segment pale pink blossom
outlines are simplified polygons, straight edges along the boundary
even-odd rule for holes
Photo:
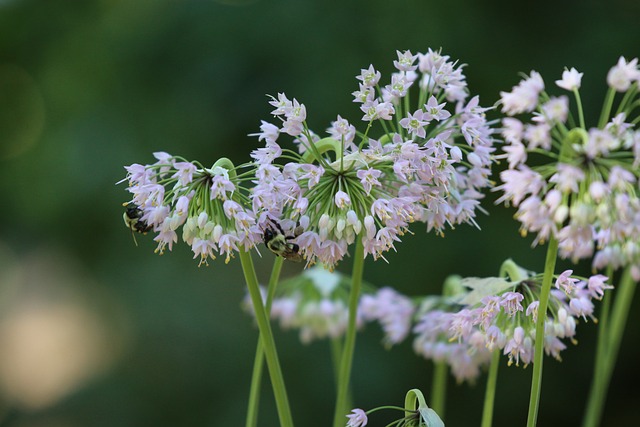
[[[581,79],[584,74],[579,72],[573,67],[569,70],[563,71],[561,80],[556,80],[555,82],[558,87],[571,91],[579,89],[581,84]]]

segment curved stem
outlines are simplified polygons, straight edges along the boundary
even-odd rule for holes
[[[511,282],[518,282],[526,278],[526,271],[519,266],[511,259],[506,259],[502,264],[500,268],[499,277],[506,277],[508,276]]]
[[[533,368],[533,373],[527,423],[527,427],[532,427],[536,426],[541,388],[544,351],[544,329],[547,316],[547,309],[551,286],[554,273],[558,249],[558,241],[552,235],[548,243],[544,272],[536,325],[535,348]]]
[[[257,427],[258,414],[260,395],[260,387],[262,378],[264,351],[260,337],[257,344],[252,376],[250,393],[245,427]],[[265,308],[267,316],[269,316],[273,299],[274,297],[284,258],[280,257],[276,257],[274,262],[268,286]]]
[[[266,360],[275,397],[277,409],[281,427],[292,427],[293,423],[289,404],[283,377],[274,340],[269,321],[261,296],[255,271],[250,253],[243,251],[239,251],[240,258],[243,271],[254,309]]]
[[[631,303],[634,295],[636,284],[631,274],[630,267],[627,267],[621,279],[617,294],[608,321],[607,329],[602,329],[599,336],[598,349],[600,349],[600,339],[604,340],[602,354],[598,351],[596,362],[596,371],[583,422],[583,427],[595,427],[600,425],[608,389],[620,346]]]
[[[445,414],[446,399],[447,379],[448,369],[445,361],[439,361],[434,364],[434,368],[431,395],[431,401],[432,407],[443,419]]]
[[[496,388],[498,369],[499,369],[500,351],[495,349],[493,352],[487,380],[481,427],[491,427],[492,422]]]
[[[349,312],[348,323],[339,370],[337,397],[334,416],[333,427],[342,427],[345,423],[345,416],[348,410],[346,406],[348,398],[350,377],[354,351],[355,347],[357,310],[362,281],[364,266],[364,247],[361,236],[358,236],[354,256],[354,262],[352,272],[352,282],[349,299]]]

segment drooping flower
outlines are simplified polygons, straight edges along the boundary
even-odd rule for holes
[[[252,153],[257,169],[255,185],[252,191],[253,208],[259,227],[270,217],[282,224],[285,230],[299,227],[303,231],[292,240],[309,265],[318,261],[331,269],[347,254],[349,246],[359,240],[366,254],[379,259],[398,242],[413,222],[424,221],[429,229],[441,234],[446,226],[467,223],[473,224],[483,189],[491,185],[490,178],[493,147],[493,133],[476,96],[467,102],[467,90],[462,68],[439,53],[430,50],[425,54],[399,53],[390,84],[380,88],[381,73],[371,66],[358,76],[360,90],[354,93],[355,102],[360,104],[368,127],[358,135],[354,126],[340,116],[328,130],[330,137],[320,139],[306,125],[306,106],[281,93],[271,98],[272,114],[283,123],[277,131],[264,125],[259,137],[267,139],[267,146]],[[274,145],[274,135],[284,133],[293,136],[298,153]],[[410,90],[417,90],[418,107],[408,110],[404,101]],[[377,139],[370,138],[369,131],[374,126],[379,127]],[[272,136],[269,141],[265,135],[266,128]]]
[[[358,310],[363,320],[368,322],[376,320],[380,323],[385,333],[385,337],[384,341],[386,345],[393,345],[405,340],[411,329],[412,319],[416,308],[411,299],[401,294],[389,287],[380,288],[375,294],[365,294],[361,297]]]
[[[521,276],[515,280],[502,278],[478,278],[456,279],[462,291],[452,296],[427,298],[419,312],[413,331],[415,335],[414,350],[425,358],[448,363],[458,381],[473,381],[479,374],[482,366],[488,365],[492,351],[500,351],[507,359],[509,365],[527,365],[532,363],[536,344],[535,333],[542,276],[513,265]],[[560,353],[567,347],[563,340],[567,339],[575,344],[576,326],[580,319],[593,318],[593,298],[599,299],[604,291],[611,288],[605,276],[596,275],[589,278],[573,277],[569,269],[557,277],[557,287],[563,291],[553,290],[549,301],[543,346],[546,354],[560,360]]]
[[[526,117],[508,117],[503,119],[504,155],[498,156],[508,159],[508,169],[500,173],[502,182],[495,190],[503,193],[496,202],[517,206],[515,217],[521,224],[521,234],[535,233],[534,245],[554,237],[558,242],[560,256],[575,261],[593,257],[593,266],[598,269],[608,265],[617,268],[623,265],[635,266],[640,273],[640,201],[638,189],[640,174],[640,130],[636,129],[637,114],[631,105],[638,100],[637,86],[640,73],[636,60],[628,62],[622,58],[610,71],[607,81],[613,90],[630,92],[614,117],[609,117],[614,97],[609,97],[597,127],[587,127],[580,108],[577,122],[575,114],[569,111],[566,97],[552,98],[545,92],[542,78],[537,74],[524,80],[509,94],[503,93],[503,111],[509,116],[531,113],[529,124]],[[582,74],[573,69],[564,71],[562,80],[555,81],[562,88],[574,91],[579,90]]]
[[[337,272],[331,272],[317,266],[305,270],[300,274],[279,283],[271,308],[271,318],[279,323],[284,330],[297,329],[302,343],[307,344],[316,340],[329,338],[333,339],[342,337],[346,331],[348,316],[348,291],[350,284],[349,278]],[[253,309],[249,298],[244,301],[245,309],[253,315]],[[361,318],[357,324],[362,325]]]
[[[352,413],[345,416],[348,418],[347,427],[362,427],[366,426],[368,422],[368,418],[364,410],[356,408],[351,411]]]
[[[182,226],[182,240],[191,246],[195,258],[199,258],[199,265],[207,264],[209,259],[216,259],[216,254],[225,256],[225,262],[229,262],[235,251],[252,249],[261,239],[261,233],[256,224],[252,210],[245,208],[248,204],[247,191],[236,176],[235,167],[226,159],[207,169],[196,162],[190,162],[167,153],[153,153],[158,162],[148,165],[134,164],[126,167],[128,186],[127,191],[132,194],[132,199],[126,203],[127,209],[125,217],[133,231],[152,231],[157,234],[154,239],[158,244],[156,251],[161,254],[167,249],[172,250],[173,246],[178,240],[178,229]]]

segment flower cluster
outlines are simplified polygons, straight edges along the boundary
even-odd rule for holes
[[[636,59],[628,62],[621,57],[619,63],[611,69],[607,77],[609,88],[598,126],[586,127],[579,95],[582,76],[576,69],[566,70],[556,85],[574,93],[577,106],[577,121],[570,108],[568,96],[550,96],[544,91],[545,85],[540,74],[533,72],[510,91],[501,93],[502,111],[511,117],[502,119],[505,155],[509,168],[500,174],[503,183],[495,189],[504,192],[498,201],[517,206],[516,218],[520,221],[523,234],[528,232],[537,233],[534,244],[553,238],[558,241],[560,256],[576,261],[594,256],[594,267],[635,265],[635,276],[640,279],[640,204],[638,181],[640,177],[640,131],[636,126],[638,118],[631,117],[638,102],[638,87],[640,75]],[[614,115],[610,114],[617,92],[625,92]],[[545,157],[550,161],[529,161],[532,156]],[[525,119],[512,116],[526,114]]]
[[[540,275],[532,275],[515,281],[498,278],[479,279],[475,278],[462,279],[462,285],[470,290],[459,296],[438,302],[443,307],[427,310],[420,315],[414,330],[416,337],[414,344],[415,351],[427,358],[437,361],[446,361],[458,381],[475,379],[479,374],[481,365],[488,364],[492,351],[500,351],[508,357],[509,365],[522,363],[526,366],[533,361],[535,343],[535,327],[538,314],[539,297],[542,279]],[[587,279],[571,277],[572,271],[568,270],[558,276],[551,294],[545,327],[544,349],[546,354],[560,360],[560,352],[567,347],[562,340],[567,339],[575,343],[576,324],[582,319],[593,318],[593,299],[601,299],[605,290],[613,288],[606,283],[607,277],[598,274]]]
[[[298,329],[301,341],[305,344],[319,339],[343,337],[347,326],[348,313],[347,302],[351,283],[349,278],[336,271],[330,272],[320,266],[314,266],[279,284],[271,308],[271,318],[278,321],[283,329]],[[366,290],[360,298],[358,305],[357,318],[357,327],[363,327],[366,323],[379,322],[384,332],[384,343],[389,346],[402,342],[410,332],[415,308],[414,302],[409,298],[388,287],[375,290],[372,285],[366,283]],[[243,304],[247,312],[253,314],[253,308],[248,297]]]
[[[263,121],[257,137],[266,144],[252,153],[257,168],[255,185],[251,195],[259,225],[269,216],[276,218],[288,229],[302,227],[302,231],[295,241],[308,264],[319,261],[331,268],[346,255],[348,246],[360,239],[366,253],[378,258],[395,245],[413,221],[424,221],[429,229],[442,233],[445,226],[474,221],[475,213],[482,195],[480,190],[488,186],[493,145],[492,131],[476,96],[467,102],[466,82],[461,67],[438,52],[430,51],[425,54],[399,53],[390,84],[380,87],[381,73],[371,66],[358,76],[359,90],[354,93],[354,101],[360,105],[367,128],[360,132],[340,115],[327,131],[329,136],[322,139],[309,129],[306,123],[307,111],[304,104],[281,93],[271,99],[272,115],[280,121],[278,125]],[[282,149],[277,140],[282,133],[291,136],[298,150]],[[409,92],[414,86],[417,92],[418,106],[415,110],[409,108]],[[380,127],[380,138],[369,138],[369,131],[376,122]]]
[[[383,287],[374,294],[364,294],[360,300],[358,310],[364,321],[369,322],[377,320],[381,325],[385,334],[384,343],[389,346],[397,344],[403,341],[407,336],[411,329],[412,319],[416,309],[414,302],[409,298],[399,293],[390,287]]]
[[[347,304],[349,280],[344,276],[336,272],[330,272],[321,267],[316,266],[305,270],[299,275],[278,284],[277,292],[271,307],[271,318],[278,321],[282,329],[298,329],[301,342],[306,344],[318,339],[331,338],[337,338],[343,336],[347,326],[348,314]],[[248,298],[244,303],[246,311],[253,315],[253,308]]]
[[[225,262],[229,261],[234,251],[249,250],[262,240],[260,230],[257,226],[253,212],[244,208],[247,203],[246,196],[234,167],[228,159],[222,159],[210,168],[206,168],[196,162],[189,162],[181,158],[162,152],[153,153],[158,161],[149,165],[133,164],[124,168],[127,172],[128,190],[132,195],[132,199],[126,203],[125,223],[134,231],[152,231],[158,234],[153,239],[158,242],[156,251],[162,254],[166,248],[172,251],[173,244],[178,242],[178,231],[182,226],[182,240],[192,247],[194,258],[200,258],[200,265],[216,257],[215,253],[225,256]]]

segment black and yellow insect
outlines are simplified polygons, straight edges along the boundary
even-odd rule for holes
[[[129,204],[125,204],[126,209],[123,215],[123,219],[125,224],[131,231],[134,242],[137,246],[137,242],[134,233],[135,232],[144,234],[153,229],[153,227],[142,220],[143,215],[143,211],[136,205],[132,203],[127,203]]]
[[[294,239],[299,235],[300,230],[298,226],[294,231],[295,236],[286,236],[280,224],[271,218],[267,218],[268,222],[269,222],[264,230],[263,239],[265,246],[273,253],[289,261],[300,262],[303,260],[302,254],[299,253],[299,245],[294,243],[288,241]]]

